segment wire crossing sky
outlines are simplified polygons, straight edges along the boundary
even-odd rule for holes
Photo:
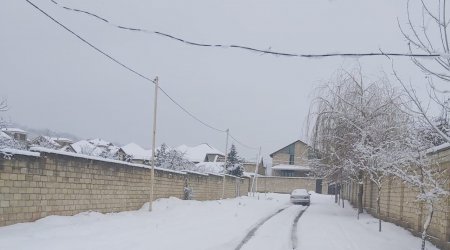
[[[65,6],[54,0],[49,0],[56,5],[64,9],[80,13],[86,14],[104,22],[117,28],[137,32],[142,32],[148,34],[153,34],[161,36],[187,44],[192,46],[216,48],[228,48],[244,50],[252,52],[266,54],[276,56],[289,57],[312,58],[339,57],[363,57],[372,56],[405,57],[431,58],[438,57],[448,57],[448,55],[444,55],[437,53],[422,54],[414,53],[405,53],[383,52],[380,48],[380,52],[354,53],[335,53],[313,54],[304,54],[284,52],[262,49],[255,48],[242,45],[238,45],[232,44],[228,45],[224,44],[210,44],[190,41],[164,32],[148,30],[143,28],[129,27],[123,25],[115,24],[106,18],[85,10]]]
[[[29,0],[24,0],[36,9],[70,33],[77,37],[77,38],[114,62],[124,68],[142,78],[145,80],[155,84],[155,81],[147,77],[126,65],[118,60],[114,57],[100,49],[79,35],[57,20]],[[167,98],[168,98],[177,106],[184,112],[197,121],[207,127],[217,132],[226,133],[226,130],[219,129],[205,122],[193,114],[186,108],[178,102],[172,97],[163,89],[159,86],[158,88],[162,91]],[[258,150],[258,148],[249,146],[241,142],[234,137],[230,134],[229,136],[237,143],[244,147],[254,150]],[[55,4],[56,2],[52,0]]]
[[[158,75],[161,87],[180,107],[166,96],[158,100],[158,141],[174,147],[184,144],[192,146],[205,142],[224,151],[226,128],[231,130],[230,140],[248,160],[255,155],[255,148],[260,146],[267,162],[269,154],[298,139],[308,143],[308,117],[310,104],[321,85],[333,79],[333,75],[340,69],[349,70],[360,65],[368,78],[382,75],[391,78],[391,61],[385,56],[338,56],[301,58],[227,47],[212,47],[208,45],[239,45],[264,51],[310,54],[338,54],[342,52],[401,52],[410,53],[398,25],[407,22],[406,1],[381,0],[374,2],[351,0],[284,1],[268,0],[189,0],[132,0],[128,1],[112,0],[78,0],[30,1],[95,47],[92,47],[62,27],[34,8],[26,1],[5,0],[4,8],[0,8],[0,26],[3,36],[0,40],[2,95],[8,99],[9,110],[3,115],[19,126],[64,133],[68,132],[79,138],[100,138],[122,145],[134,142],[146,148],[150,148],[154,84],[148,84]],[[393,58],[400,74],[419,86],[423,75],[413,64],[409,55]],[[147,29],[199,44],[193,45],[159,34],[124,29],[133,27]],[[147,78],[142,85],[136,84],[143,79],[136,72]],[[58,3],[80,11],[67,10]],[[191,117],[182,107],[198,119]]]

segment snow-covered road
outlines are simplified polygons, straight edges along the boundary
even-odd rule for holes
[[[293,244],[292,239],[297,240],[298,249],[312,250],[375,249],[418,249],[421,241],[408,232],[392,224],[384,223],[384,231],[378,234],[376,220],[367,214],[357,220],[353,209],[348,206],[343,209],[334,204],[333,196],[313,195],[311,206],[303,213],[298,222],[296,235],[292,236],[294,220],[305,207],[289,204],[289,195],[271,194],[267,195],[261,194],[259,200],[255,197],[243,197],[218,201],[183,201],[173,198],[160,200],[155,203],[154,212],[148,213],[146,207],[138,211],[107,214],[91,212],[66,217],[62,216],[50,216],[32,223],[23,223],[0,228],[0,249],[10,250],[25,249],[49,250],[74,249],[117,250],[151,249],[164,250],[168,249],[197,250],[207,249],[222,250],[233,250],[242,244],[241,250],[292,249]],[[246,235],[257,227],[243,245]],[[429,249],[437,249],[429,245]],[[280,213],[275,213],[284,208]],[[276,214],[268,219],[272,214]]]
[[[293,222],[300,212],[307,207],[302,206],[292,205],[270,219],[265,223],[256,231],[254,235],[241,249],[244,250],[278,250],[293,249],[294,244],[292,241]]]

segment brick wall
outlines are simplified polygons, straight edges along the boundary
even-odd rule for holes
[[[115,212],[139,209],[144,203],[149,201],[151,182],[151,173],[150,169],[131,164],[82,158],[68,155],[41,152],[39,157],[16,154],[10,159],[0,159],[0,226],[10,225],[15,223],[31,221],[50,215],[73,215],[85,211],[92,210],[100,212]],[[220,199],[222,195],[222,184],[223,176],[209,175],[161,170],[155,170],[154,199],[170,197],[184,198],[184,186],[190,186],[193,192],[193,199],[200,200]],[[249,183],[248,178],[225,177],[225,198],[229,198],[247,194]]]

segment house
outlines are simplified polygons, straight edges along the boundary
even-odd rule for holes
[[[91,139],[89,140],[83,140],[73,143],[68,146],[63,147],[62,150],[75,153],[102,157],[104,158],[115,159],[117,154],[120,148],[111,143],[100,139]]]
[[[3,132],[11,138],[17,141],[23,142],[27,142],[27,132],[21,129],[17,128],[2,128],[1,131]]]
[[[310,149],[308,145],[300,140],[298,140],[270,154],[270,156],[272,159],[272,176],[297,177],[306,177],[310,175],[311,171],[310,167],[308,165],[308,161]]]
[[[243,166],[245,175],[246,175],[250,176],[255,174],[256,166],[256,162],[247,162],[249,161],[245,162],[244,161]],[[258,166],[258,170],[257,174],[262,175],[266,175],[266,168],[264,165],[263,161],[262,159]]]
[[[32,145],[38,146],[55,149],[61,149],[66,147],[73,143],[72,139],[58,137],[54,137],[44,136],[41,135],[33,139],[31,142]]]
[[[86,140],[80,140],[80,141],[70,144],[70,147],[66,150],[70,152],[75,152],[75,153],[88,155],[93,156],[99,156],[102,154],[103,150],[102,148],[98,147]]]
[[[47,148],[56,149],[58,149],[62,147],[61,145],[48,136],[43,136],[41,135],[31,140],[31,145],[34,146],[39,146]]]
[[[197,164],[197,163],[206,162],[224,162],[225,160],[225,154],[206,143],[203,143],[193,147],[185,146],[187,145],[182,145],[177,147],[176,150],[182,153],[185,159]]]
[[[196,171],[204,173],[210,173],[219,174],[224,172],[225,154],[213,147],[206,143],[203,143],[196,146],[190,147],[186,145],[181,145],[174,149],[178,151],[183,154],[183,157],[189,161],[195,163],[196,167]]]
[[[73,143],[73,140],[67,138],[59,137],[52,137],[51,139],[57,143],[62,147],[66,147]]]
[[[112,143],[99,138],[94,138],[96,139],[88,139],[87,141],[93,145],[97,147],[104,148],[106,149],[107,148],[111,146],[114,146],[114,144]]]
[[[135,143],[130,143],[122,147],[120,147],[117,153],[117,158],[120,160],[129,161],[134,163],[145,164],[150,164],[151,159],[152,155],[152,150],[150,149],[145,149]]]

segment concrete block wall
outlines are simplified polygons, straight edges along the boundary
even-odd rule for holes
[[[10,159],[0,159],[0,226],[8,225],[21,222],[33,221],[49,215],[71,215],[90,210],[101,212],[118,212],[138,209],[150,199],[151,173],[150,169],[131,164],[117,162],[89,159],[67,155],[41,152],[39,156],[32,156],[16,154]],[[193,188],[193,199],[200,200],[220,199],[222,195],[222,176],[209,175],[161,170],[157,169],[155,173],[154,199],[171,197],[184,198],[184,189],[186,185]],[[232,198],[238,195],[247,195],[249,180],[226,176],[226,186],[225,198]]]
[[[381,218],[386,221],[392,222],[407,229],[418,236],[421,232],[423,223],[426,218],[426,209],[423,203],[417,200],[418,190],[410,187],[405,184],[397,178],[390,178],[384,183],[380,198]],[[448,242],[450,238],[450,217],[449,200],[447,199],[436,207],[428,232],[431,241],[443,249],[450,249]],[[364,183],[363,203],[365,211],[377,217],[376,208],[377,189],[376,185],[369,180],[365,178]],[[358,185],[355,183],[344,185],[344,199],[349,200],[352,204],[356,206],[357,200]]]
[[[295,189],[306,189],[309,191],[315,191],[316,187],[316,178],[298,177],[283,177],[265,176],[256,178],[258,182],[257,187],[257,191],[260,192],[288,193],[291,193]],[[326,191],[323,186],[322,191]]]

